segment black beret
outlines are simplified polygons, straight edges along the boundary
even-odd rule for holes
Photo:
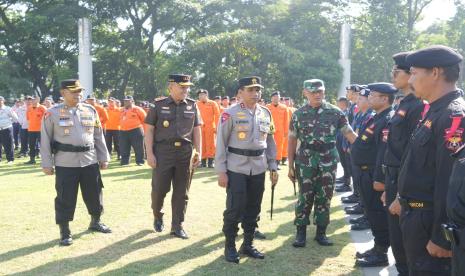
[[[193,84],[191,81],[191,77],[190,75],[180,74],[170,74],[169,77],[169,82],[172,82],[177,83],[182,86],[192,86]]]
[[[261,84],[261,78],[256,76],[250,76],[252,77],[247,77],[239,79],[238,83],[239,87],[243,87],[247,88],[252,87],[257,87],[264,88]]]
[[[463,59],[463,57],[453,49],[449,47],[441,45],[435,45],[415,51],[407,55],[406,60],[412,67],[428,68],[439,67],[446,67],[455,65],[460,63]]]
[[[280,91],[274,91],[271,95],[271,97],[276,96],[280,96]]]
[[[409,71],[411,66],[406,60],[407,55],[408,55],[412,52],[401,52],[392,56],[393,59],[397,68],[402,70],[406,70]]]
[[[368,84],[368,89],[372,92],[377,92],[385,94],[391,94],[393,95],[397,93],[399,91],[390,83],[380,82],[378,83],[374,83]]]

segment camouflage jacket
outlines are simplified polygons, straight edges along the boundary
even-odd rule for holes
[[[310,105],[306,105],[297,110],[292,117],[289,128],[289,135],[296,138],[298,142],[298,147],[295,160],[297,165],[309,167],[333,166],[340,160],[335,145],[336,141],[336,137],[338,130],[344,133],[351,128],[348,123],[347,119],[343,112],[337,107],[324,101],[321,106],[313,109]]]

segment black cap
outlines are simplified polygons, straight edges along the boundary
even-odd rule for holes
[[[124,97],[124,100],[128,100],[133,101],[133,99],[134,101],[133,96],[128,95]]]
[[[79,81],[80,80],[74,79],[68,79],[61,81],[61,89],[66,89],[71,91],[71,92],[84,90],[84,89],[81,85]]]
[[[237,100],[237,98],[236,97],[232,97],[231,100]]]
[[[406,60],[412,67],[429,68],[438,67],[446,67],[455,65],[460,63],[464,59],[461,55],[453,49],[449,47],[441,45],[436,45],[428,47],[413,52],[407,55]]]
[[[411,66],[410,63],[407,62],[406,57],[412,52],[399,52],[401,53],[394,54],[392,57],[394,61],[397,68],[402,70],[409,71]]]
[[[280,96],[280,91],[276,91],[272,93],[271,96],[271,97],[276,96]]]
[[[182,86],[192,86],[193,84],[191,81],[191,77],[190,75],[180,74],[170,74],[169,77],[169,82],[172,82],[177,83]]]
[[[261,78],[256,76],[250,76],[252,77],[247,77],[239,79],[238,84],[239,84],[239,88],[243,87],[247,88],[252,87],[257,87],[264,88],[261,84]]]
[[[88,95],[86,99],[89,100],[95,100],[96,98],[92,95]]]
[[[227,99],[228,101],[230,99],[229,96],[225,96],[221,99],[223,100]]]
[[[381,82],[377,83],[374,83],[368,84],[368,89],[372,92],[378,92],[380,93],[393,95],[397,93],[398,91],[391,83]]]
[[[214,99],[217,100],[221,100],[222,99],[221,96],[215,96]]]
[[[355,92],[361,92],[359,91],[363,88],[360,85],[356,84],[352,84],[348,86],[346,86],[346,90],[351,90]]]
[[[368,97],[371,91],[367,86],[361,86],[360,89],[361,87],[359,95],[361,96]]]
[[[117,100],[113,97],[110,97],[109,96],[108,101],[114,101]]]

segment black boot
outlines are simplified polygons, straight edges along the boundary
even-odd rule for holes
[[[225,260],[228,262],[239,263],[240,257],[236,249],[235,240],[235,238],[230,237],[226,237],[225,246],[225,253],[224,251],[225,256]]]
[[[362,256],[364,257],[358,258],[357,258],[356,262],[356,266],[365,267],[374,267],[385,266],[389,265],[388,257],[387,255],[387,251],[388,247],[375,245],[372,249],[358,255]]]
[[[90,224],[88,229],[90,230],[99,232],[104,233],[110,233],[112,232],[111,229],[100,221],[100,216],[92,215]]]
[[[293,244],[291,244],[295,247],[305,247],[306,243],[306,228],[308,228],[304,225],[305,226],[297,226],[297,229],[296,238]]]
[[[326,230],[327,226],[317,226],[317,229],[315,238],[314,238],[320,245],[325,246],[332,246],[333,244],[333,243],[326,235]]]
[[[207,160],[206,159],[202,159],[201,162],[201,163],[200,167],[203,168],[207,167]]]
[[[239,252],[250,257],[260,259],[264,259],[264,254],[263,254],[256,249],[253,245],[253,241],[254,233],[244,233],[244,239],[243,243],[240,248]]]
[[[60,232],[60,240],[59,244],[63,246],[70,246],[73,242],[69,226],[69,222],[67,222],[59,224]]]
[[[213,161],[215,159],[211,158],[208,158],[208,168],[214,168]]]
[[[376,254],[378,252],[382,252],[386,253],[388,248],[381,246],[375,244],[372,248],[364,252],[356,252],[356,258],[362,258],[366,257],[370,255]]]

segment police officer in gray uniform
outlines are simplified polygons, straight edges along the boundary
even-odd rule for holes
[[[73,220],[79,186],[81,187],[82,195],[88,211],[92,218],[88,229],[104,233],[112,232],[107,226],[100,222],[100,217],[103,211],[102,200],[102,191],[103,185],[99,169],[107,169],[110,158],[106,147],[102,129],[97,112],[91,105],[80,103],[82,88],[78,80],[70,79],[61,82],[61,93],[65,102],[49,109],[42,122],[41,133],[41,146],[40,150],[42,159],[41,165],[45,174],[50,175],[56,174],[56,181],[55,186],[57,193],[55,200],[56,223],[59,225],[61,234],[60,245],[67,246],[73,244],[68,222]]]
[[[239,80],[239,90],[238,94],[242,100],[240,104],[232,106],[223,112],[217,130],[217,147],[215,161],[219,186],[226,188],[227,195],[223,229],[226,238],[225,247],[225,261],[239,263],[239,256],[235,246],[235,239],[237,235],[239,222],[242,222],[242,227],[244,231],[244,240],[239,252],[254,258],[264,259],[264,255],[255,248],[252,244],[260,210],[264,190],[265,172],[269,168],[271,181],[274,187],[278,179],[276,159],[276,145],[273,137],[274,126],[270,111],[266,108],[258,104],[263,86],[259,77],[247,77]]]

